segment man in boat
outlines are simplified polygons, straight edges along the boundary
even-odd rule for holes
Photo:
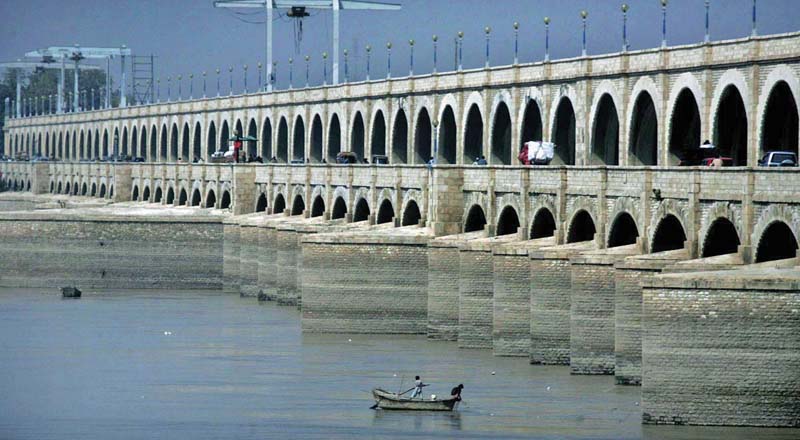
[[[451,391],[451,398],[456,400],[457,401],[461,401],[461,393],[464,387],[463,384],[459,384],[458,386],[454,387]]]
[[[422,396],[422,389],[423,387],[428,385],[429,384],[424,384],[420,378],[420,376],[415,376],[415,387],[410,398],[412,399],[418,396]]]

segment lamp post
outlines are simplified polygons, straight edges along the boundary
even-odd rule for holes
[[[177,77],[178,85],[178,92],[177,101],[181,101],[182,97],[182,75],[179,74]]]
[[[464,32],[460,30],[457,34],[458,38],[457,44],[458,46],[458,67],[457,67],[459,71],[462,70],[463,66],[462,61],[463,60],[462,55],[463,42]]]
[[[518,64],[518,48],[519,50],[518,41],[518,35],[519,25],[518,21],[513,23],[514,35],[514,65]]]
[[[438,39],[437,35],[433,35],[432,37],[433,45],[433,73],[437,73],[437,43]]]
[[[95,90],[96,89],[92,88],[90,94],[91,92],[91,104],[88,106],[90,110],[94,110],[95,108]]]
[[[307,55],[304,57],[305,61],[305,80],[306,78],[305,87],[308,88],[309,86],[309,65],[310,57],[311,56]]]
[[[412,39],[409,40],[410,52],[410,56],[409,73],[409,77],[413,77],[414,56],[414,45],[415,41]]]
[[[190,94],[189,99],[192,100],[193,98],[193,74],[191,73],[189,74],[190,86]]]
[[[549,32],[550,18],[548,17],[544,17],[545,31],[545,55],[544,60],[545,62],[549,61]]]
[[[710,9],[710,0],[705,0],[705,33],[704,42],[709,44],[710,40],[710,19],[709,15]]]
[[[371,46],[367,45],[365,49],[366,49],[367,54],[366,55],[366,81],[370,81],[370,60]]]
[[[623,41],[622,44],[622,52],[626,52],[628,48],[627,31],[627,12],[629,9],[628,3],[623,3],[621,6],[621,10],[623,14],[623,33],[622,37]]]
[[[260,62],[257,63],[258,75],[258,83],[257,90],[261,90],[262,84],[263,86],[262,79],[262,63]]]
[[[579,13],[582,19],[582,56],[585,57],[587,56],[586,43],[586,32],[588,12],[589,11],[583,10]]]
[[[288,60],[289,68],[289,89],[293,89],[293,58],[290,57]]]
[[[202,72],[203,82],[203,98],[206,98],[207,94],[206,95],[207,89],[207,81],[206,83],[207,72],[205,71]]]
[[[662,48],[666,48],[667,44],[666,39],[666,17],[667,11],[666,13],[667,8],[668,0],[661,0],[662,10],[662,42],[661,46]]]
[[[752,36],[757,36],[757,0],[753,0],[752,7]]]
[[[168,93],[167,102],[170,102],[171,100],[171,78],[169,75],[167,78],[167,91]]]
[[[244,82],[244,94],[247,94],[248,90],[247,89],[247,75],[248,67],[246,64],[243,66]]]
[[[217,79],[216,83],[217,93],[217,97],[221,96],[220,95],[220,73],[221,71],[218,67],[216,70]]]
[[[277,61],[273,61],[272,65],[273,67],[273,71],[271,77],[271,84],[270,89],[271,91],[273,87],[274,89],[274,85],[277,84],[277,69],[278,63]]]
[[[344,61],[344,74],[345,83],[349,82],[348,60],[348,53],[349,53],[347,49],[343,49]]]
[[[231,65],[229,68],[229,95],[233,96],[233,68]]]
[[[328,54],[327,52],[323,52],[322,56],[323,60],[323,85],[327,85],[327,60]]]
[[[487,25],[484,29],[485,35],[485,68],[489,68],[490,64],[489,60],[490,56],[490,39],[491,27]]]
[[[160,79],[159,77],[156,81],[156,102],[159,103],[160,103]]]
[[[392,44],[391,42],[387,42],[386,46],[387,50],[387,79],[391,78],[391,52]]]

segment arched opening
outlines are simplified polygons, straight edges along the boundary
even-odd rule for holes
[[[302,215],[305,210],[305,204],[302,196],[298,194],[294,198],[290,215]]]
[[[484,211],[480,205],[474,205],[469,209],[466,220],[464,224],[464,231],[465,233],[483,230],[486,224],[486,219]]]
[[[170,140],[168,160],[171,162],[176,162],[179,156],[178,151],[179,153],[179,136],[177,124],[172,124],[170,135]]]
[[[554,130],[552,138],[556,144],[555,153],[553,164],[562,165],[575,165],[576,125],[576,120],[573,106],[569,98],[563,97],[560,101],[557,108],[554,124]]]
[[[377,216],[376,223],[379,224],[387,223],[392,221],[394,217],[394,210],[392,204],[388,199],[384,199],[380,204]]]
[[[220,132],[220,136],[219,151],[226,152],[228,151],[231,136],[229,126],[227,121],[224,121],[221,126]]]
[[[483,120],[478,104],[473,104],[468,111],[467,116],[466,125],[464,129],[464,155],[463,159],[464,163],[472,163],[476,157],[483,156]]]
[[[207,157],[210,158],[213,153],[217,151],[216,134],[216,128],[213,120],[209,125],[207,136]]]
[[[330,121],[328,137],[328,162],[335,163],[337,154],[341,151],[341,128],[338,115],[334,114]]]
[[[538,103],[533,99],[528,98],[523,117],[523,122],[521,136],[521,142],[523,143],[531,141],[542,141],[543,137],[542,121],[541,112]]]
[[[724,89],[717,109],[714,130],[714,144],[722,156],[732,158],[734,166],[747,166],[747,116],[743,100],[739,91],[735,86],[729,85]]]
[[[255,212],[262,212],[266,211],[267,205],[267,200],[266,195],[265,193],[261,193],[258,198],[256,203]]]
[[[311,217],[318,217],[323,215],[325,211],[325,204],[322,196],[317,196],[314,200],[312,204]]]
[[[402,226],[418,225],[421,219],[421,215],[418,204],[414,200],[410,200],[407,204],[402,217]]]
[[[455,164],[457,160],[457,129],[455,117],[453,110],[450,106],[446,106],[442,114],[439,132],[439,156],[436,163],[445,164]]]
[[[87,144],[86,149],[87,147],[86,158],[89,159],[93,159],[95,158],[93,148],[93,136],[91,131],[87,131]],[[51,156],[55,156],[55,154],[51,152]],[[55,142],[55,134],[54,136],[54,144]]]
[[[128,131],[126,126],[124,129],[123,127],[123,133],[121,141],[121,149],[120,153],[123,157],[128,156]],[[70,154],[72,155],[70,156],[74,158],[74,151]],[[73,148],[74,146],[74,135],[73,137]]]
[[[355,153],[359,160],[364,157],[365,131],[363,119],[361,113],[357,112],[355,115],[351,135],[351,152]]]
[[[320,116],[316,115],[312,121],[311,136],[311,161],[314,163],[318,163],[322,161],[323,155],[323,131],[322,122]]]
[[[366,199],[360,198],[356,204],[354,212],[353,221],[355,222],[364,221],[368,219],[370,214],[370,209]]]
[[[158,161],[158,147],[157,128],[154,124],[151,128],[150,147],[150,156],[149,160],[153,162]]]
[[[137,127],[133,126],[131,134],[130,146],[130,150],[128,154],[132,157],[136,157],[139,156],[139,144],[138,140],[139,140],[137,131]],[[76,153],[79,154],[81,153]]]
[[[756,256],[756,263],[790,258],[794,258],[797,254],[798,244],[795,236],[790,227],[783,222],[779,221],[775,221],[766,228],[759,241]]]
[[[51,181],[50,184],[50,193],[54,193],[55,191],[55,182]],[[7,183],[7,185],[13,189],[13,185],[11,185]]]
[[[264,162],[268,162],[272,158],[273,154],[272,141],[272,127],[271,120],[266,117],[262,125],[261,136],[261,155]]]
[[[162,125],[161,132],[160,146],[159,153],[159,161],[164,162],[168,161],[168,134],[166,125]]]
[[[107,129],[103,133],[101,159],[106,160],[109,156],[109,135]],[[61,143],[61,138],[59,138],[59,158],[63,158],[64,156]]]
[[[223,209],[229,209],[231,206],[231,199],[230,192],[226,190],[226,191],[223,192],[220,203],[220,208]]]
[[[81,194],[82,196],[86,196],[88,192],[88,188],[86,183],[84,183],[81,188]]]
[[[140,134],[141,138],[140,139],[140,157],[144,158],[149,161],[147,145],[148,147],[147,139],[148,141],[147,131],[147,127],[142,127]]]
[[[530,239],[535,239],[549,237],[553,236],[555,233],[556,226],[554,217],[549,209],[543,208],[537,211],[531,224]]]
[[[374,118],[372,126],[371,147],[371,155],[385,155],[386,151],[386,124],[384,115],[382,111],[378,110]]]
[[[608,240],[608,247],[610,248],[634,244],[639,236],[638,228],[632,216],[626,212],[622,212],[617,216],[612,224]]]
[[[181,155],[180,153],[179,159],[183,161],[191,162],[190,149],[191,151],[190,138],[190,128],[188,124],[189,123],[185,123],[182,130]]]
[[[288,125],[285,118],[282,117],[279,122],[277,143],[277,161],[284,163],[288,161]]]
[[[658,143],[657,139],[658,135],[658,125],[655,106],[651,96],[648,92],[644,91],[639,94],[634,105],[630,130],[629,163],[635,166],[654,166],[658,164]]]
[[[71,187],[69,182],[67,182],[65,186],[64,193],[66,194],[70,194],[70,191]],[[30,184],[29,186],[28,184],[28,190],[29,188]]]
[[[174,189],[171,187],[169,187],[167,191],[166,202],[166,204],[171,205],[175,204],[174,203]]]
[[[737,253],[740,242],[738,234],[735,227],[731,221],[723,217],[719,217],[711,225],[706,235],[701,255],[703,258],[721,255]]]
[[[779,81],[773,87],[769,94],[762,122],[761,148],[762,152],[782,150],[798,153],[798,112],[796,100],[788,84],[784,81]]]
[[[246,148],[246,160],[252,160],[258,155],[257,140],[248,140]],[[253,139],[257,139],[258,133],[256,122],[254,119],[251,119],[248,125],[248,129],[247,136]]]
[[[84,133],[85,132],[81,131],[79,141],[80,147],[79,145],[80,153],[79,151],[80,157],[80,159],[83,160],[87,158],[85,144]],[[146,138],[146,134],[143,130],[142,135],[142,139],[147,139]],[[144,144],[144,140],[142,141]]]
[[[59,194],[63,193],[62,192],[62,182],[58,182],[57,189],[56,193]],[[18,185],[22,188],[24,188],[24,184],[20,185]]]
[[[215,193],[213,190],[209,190],[209,191],[206,197],[205,203],[205,207],[208,208],[215,208],[216,206],[216,198]]]
[[[100,186],[99,195],[97,195],[101,198],[104,198],[106,195],[106,186],[105,184],[101,184]]]
[[[664,217],[659,223],[655,232],[651,249],[653,253],[671,250],[682,249],[686,240],[686,234],[678,218],[671,214]]]
[[[200,206],[201,204],[202,199],[200,191],[196,188],[192,193],[191,206]]]
[[[162,188],[160,186],[156,188],[154,194],[154,202],[157,203],[161,203],[163,194]]]
[[[432,156],[431,154],[432,142],[432,128],[429,114],[426,108],[422,108],[419,112],[417,118],[414,143],[416,156],[415,164],[426,164]]]
[[[191,159],[193,163],[194,162],[199,161],[202,157],[202,139],[201,126],[199,122],[196,122],[194,129],[193,142],[192,157],[187,159],[187,160]]]
[[[596,110],[592,138],[592,151],[594,162],[599,164],[612,165],[618,165],[619,121],[616,106],[610,94],[604,94],[601,98]]]
[[[72,185],[72,195],[78,196],[77,195],[79,194],[79,186],[77,182]],[[112,195],[113,197],[113,194]]]
[[[408,144],[408,123],[406,115],[403,109],[399,109],[395,119],[392,140],[392,159],[393,163],[402,164],[406,164],[408,156],[407,152]]]
[[[97,186],[94,182],[91,187],[91,192],[90,196],[94,198],[97,194]],[[59,194],[61,191],[61,185],[59,182]]]
[[[506,206],[501,212],[497,226],[497,235],[499,236],[517,233],[520,225],[518,214],[514,208],[510,206]]]
[[[182,188],[179,194],[178,206],[186,206],[187,204],[187,194],[186,189]]]
[[[286,203],[284,198],[282,194],[278,194],[275,199],[275,200],[273,204],[273,214],[276,214],[283,213],[286,207]]]
[[[150,192],[150,188],[147,186],[145,186],[142,196],[142,201],[146,201],[149,202],[151,193]]]
[[[331,216],[332,219],[337,219],[344,218],[347,212],[347,208],[345,200],[341,197],[337,197],[334,204]]]
[[[697,155],[695,150],[699,149],[701,141],[700,136],[700,116],[695,96],[688,88],[681,91],[674,105],[671,123],[669,145],[670,161],[669,165],[677,165],[683,161],[685,164],[692,164],[692,158]]]
[[[580,210],[573,218],[570,224],[567,237],[567,243],[573,243],[593,240],[596,232],[595,224],[590,214],[585,210]]]
[[[293,150],[292,159],[297,160],[304,161],[305,157],[305,129],[304,122],[301,116],[298,116],[295,120],[294,128],[293,133]]]
[[[492,164],[499,165],[510,165],[512,157],[511,134],[511,123],[510,114],[507,106],[504,102],[500,102],[495,111],[494,119],[492,129],[492,138],[491,142],[492,148]]]

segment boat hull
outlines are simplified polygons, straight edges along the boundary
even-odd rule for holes
[[[374,389],[372,392],[378,408],[386,410],[400,410],[423,411],[453,411],[457,400],[455,399],[433,400],[413,399],[401,397],[396,394],[380,389]]]

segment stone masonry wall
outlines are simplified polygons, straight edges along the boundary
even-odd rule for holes
[[[462,348],[492,348],[493,302],[493,267],[491,251],[479,250],[475,251],[461,249],[459,253],[459,274],[458,278],[459,292],[459,322],[458,345]]]
[[[239,239],[240,227],[233,219],[226,219],[223,228],[224,233],[223,250],[223,268],[224,290],[228,293],[239,293],[239,251]]]

